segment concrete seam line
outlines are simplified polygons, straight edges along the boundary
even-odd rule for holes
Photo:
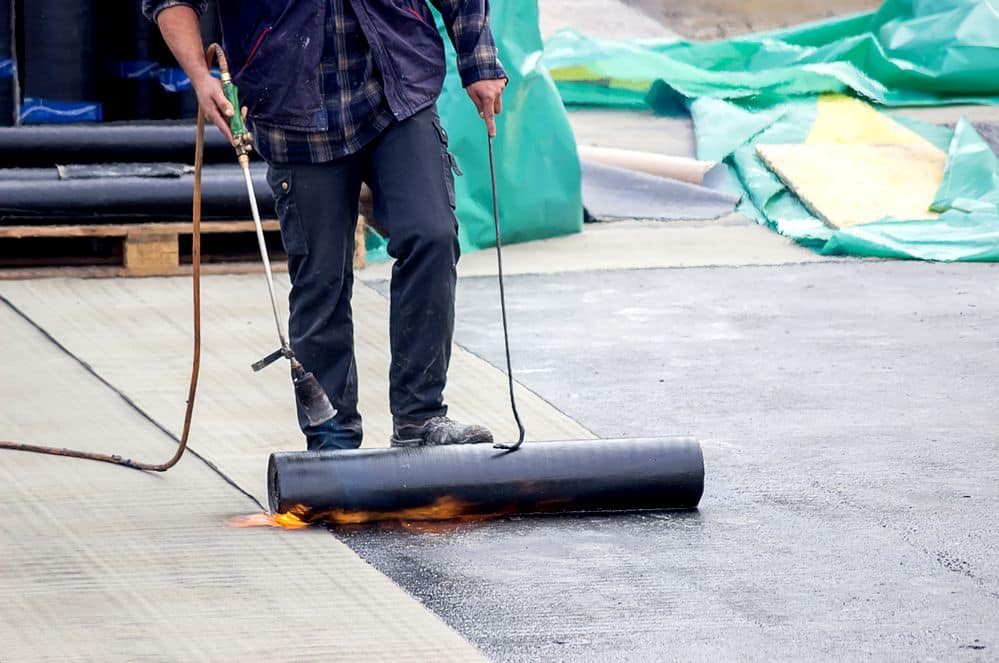
[[[674,265],[626,267],[606,267],[578,270],[571,270],[547,272],[519,272],[507,274],[506,278],[512,278],[524,276],[537,276],[541,277],[554,276],[562,274],[579,274],[626,271],[631,272],[662,270],[682,270],[705,269],[711,270],[740,269],[762,267],[792,267],[827,264],[838,264],[850,262],[890,262],[895,260],[890,258],[873,258],[831,257],[825,260],[813,261],[801,261],[774,263],[718,264]],[[476,275],[459,276],[459,279],[495,279],[496,274],[478,274]],[[389,282],[389,278],[364,282],[368,285],[376,285]]]
[[[553,411],[558,413],[581,428],[581,429],[595,438],[600,438],[594,432],[572,417],[548,400],[522,383],[514,377],[514,381],[516,385],[549,406]],[[462,345],[453,341],[453,345],[501,373],[505,374],[502,368],[497,366],[483,357]],[[375,288],[370,288],[383,299],[388,300],[390,299]],[[471,277],[474,278],[490,278],[495,279],[495,274],[491,277]]]
[[[35,321],[0,293],[0,300],[41,334],[45,338],[69,357],[78,363],[82,368],[115,394],[147,421],[176,443],[180,442],[179,438],[172,433],[139,406],[123,392],[98,373],[86,362],[72,352]],[[245,490],[219,468],[192,448],[187,450],[201,461],[226,482],[248,498],[262,510],[266,510],[262,504],[251,494]]]
[[[523,271],[516,271],[505,273],[506,279],[525,276],[553,276],[558,275],[629,271],[676,270],[708,269],[713,270],[765,267],[794,267],[821,264],[837,264],[855,262],[874,263],[895,261],[891,258],[838,256],[825,256],[824,259],[812,261],[802,261],[731,264],[727,263],[675,265],[613,266],[541,272]],[[365,279],[362,274],[358,280],[363,284],[373,287],[391,282],[389,278],[375,278]],[[474,279],[496,279],[496,274],[481,273],[481,274],[458,275],[459,281]]]
[[[547,405],[554,411],[564,416],[565,418],[579,426],[582,430],[596,438],[601,437],[587,427],[554,404],[546,398],[542,396],[516,379],[516,371],[514,371],[514,381],[516,385],[525,391],[534,396]],[[455,344],[470,355],[499,371],[504,372],[502,367],[495,365],[491,361],[460,344],[456,343]]]

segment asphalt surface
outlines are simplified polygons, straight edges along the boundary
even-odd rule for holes
[[[995,660],[999,653],[999,415],[998,266],[856,261],[771,267],[666,269],[516,277],[507,282],[518,379],[601,436],[692,435],[702,440],[707,473],[705,496],[697,513],[512,518],[451,528],[359,529],[337,535],[496,660]],[[494,279],[463,279],[459,289],[459,343],[495,364],[502,362]]]

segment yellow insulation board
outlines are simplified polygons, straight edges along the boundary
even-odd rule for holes
[[[832,226],[839,228],[891,218],[906,219],[930,219],[936,216],[929,207],[942,180],[946,163],[946,154],[917,134],[861,101],[842,96],[825,96],[819,99],[817,119],[805,144],[756,146],[758,155],[813,213]]]

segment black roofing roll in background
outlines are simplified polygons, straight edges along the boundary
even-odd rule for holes
[[[122,219],[189,220],[191,216],[193,178],[190,174],[179,177],[105,177],[83,178],[78,171],[72,179],[59,179],[55,168],[21,172],[21,179],[0,178],[0,219],[5,225],[18,224],[20,219],[43,224]],[[202,209],[204,219],[248,219],[248,203],[246,187],[241,170],[238,165],[213,165],[205,168],[203,176]],[[266,165],[256,162],[251,168],[258,205],[262,215],[274,217],[273,198],[266,180]]]
[[[666,509],[694,509],[698,504],[704,488],[704,464],[700,446],[695,440],[679,438],[630,439],[529,442],[513,453],[496,450],[491,444],[458,445],[404,449],[366,449],[312,452],[278,452],[271,455],[268,468],[269,505],[273,513],[291,512],[307,521],[360,522],[393,519],[444,519],[462,516],[540,512]]]
[[[16,74],[13,69],[14,54],[13,50],[13,0],[0,0],[0,126],[9,126],[13,124],[14,118],[14,78]]]
[[[96,0],[27,0],[22,3],[24,39],[24,57],[20,64],[24,70],[24,96],[63,101],[94,101],[97,97],[97,70],[95,54],[96,38]]]
[[[75,163],[155,162],[193,163],[195,142],[195,126],[191,124],[170,123],[147,124],[38,126],[0,129],[0,167],[47,167]],[[213,125],[206,126],[205,163],[235,163],[234,151],[223,135]]]
[[[156,99],[159,93],[160,84],[153,74],[155,70],[153,44],[160,39],[157,27],[144,16],[141,10],[141,2],[134,0],[101,0],[102,6],[108,9],[99,14],[99,30],[101,37],[100,85],[104,119],[108,121],[121,120],[141,120],[153,118]]]

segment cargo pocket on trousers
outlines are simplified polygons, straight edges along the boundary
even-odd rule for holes
[[[455,158],[448,150],[448,138],[447,133],[441,124],[439,118],[435,118],[433,122],[434,126],[437,131],[441,144],[441,148],[443,175],[448,202],[453,210],[456,206],[455,176],[461,176],[462,172],[458,166]]]
[[[275,210],[279,221],[282,241],[286,252],[290,255],[308,255],[309,251],[307,239],[294,198],[294,186],[292,169],[288,168],[269,166],[267,175],[267,179],[274,197]]]

